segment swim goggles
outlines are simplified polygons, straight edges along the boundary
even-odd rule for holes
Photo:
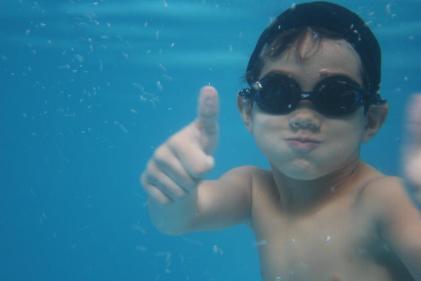
[[[258,81],[253,84],[251,88],[247,88],[240,91],[239,95],[245,98],[254,100],[261,110],[267,113],[278,115],[290,113],[297,108],[301,100],[307,100],[311,101],[317,111],[322,114],[327,116],[338,117],[347,115],[356,111],[360,106],[364,106],[366,113],[369,106],[373,104],[383,104],[387,101],[383,99],[377,94],[372,94],[367,91],[355,81],[348,77],[343,75],[338,75],[330,76],[319,81],[312,91],[308,92],[302,91],[297,81],[287,75],[280,73],[270,73]]]

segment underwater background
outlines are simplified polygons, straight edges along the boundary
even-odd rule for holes
[[[217,166],[209,177],[217,177],[230,168],[246,164],[268,167],[243,126],[236,108],[236,92],[245,85],[242,76],[258,35],[278,13],[300,1],[274,0],[105,0],[90,1],[71,0],[0,0],[0,274],[0,281],[105,281],[109,280],[130,281],[200,280],[205,281],[260,280],[256,244],[249,229],[241,225],[222,230],[172,237],[159,233],[150,223],[146,210],[146,196],[139,184],[139,175],[155,148],[170,135],[191,121],[196,115],[197,93],[202,85],[211,84],[218,88],[221,102],[220,126],[221,136],[216,155]],[[389,100],[391,110],[387,122],[379,135],[363,147],[362,158],[387,174],[400,175],[399,156],[406,103],[410,94],[421,90],[421,17],[421,0],[355,1],[334,1],[349,7],[364,18],[378,37],[383,49],[382,95]]]

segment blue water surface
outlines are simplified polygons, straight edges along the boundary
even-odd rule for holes
[[[9,281],[132,281],[199,280],[203,281],[260,280],[258,258],[252,233],[243,225],[224,230],[170,237],[157,232],[149,221],[146,210],[146,197],[137,181],[140,173],[155,148],[170,135],[195,118],[198,91],[202,85],[211,84],[218,88],[221,100],[221,138],[216,154],[217,166],[209,177],[216,177],[232,167],[247,164],[268,167],[241,122],[235,103],[236,93],[244,84],[242,75],[259,33],[281,10],[303,1],[275,0],[104,0],[92,1],[70,0],[1,0],[0,8],[0,280]],[[391,111],[386,124],[380,134],[363,148],[363,159],[387,174],[400,175],[399,160],[405,105],[411,93],[420,90],[421,48],[421,2],[417,0],[379,0],[373,1],[345,0],[336,2],[347,6],[360,14],[379,37],[383,50],[383,70],[382,93],[390,102]]]

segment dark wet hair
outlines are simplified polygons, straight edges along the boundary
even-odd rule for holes
[[[380,86],[381,74],[381,51],[377,39],[369,28],[359,16],[353,12],[339,5],[322,1],[316,1],[297,5],[290,8],[278,16],[270,26],[265,29],[259,38],[248,64],[245,77],[248,83],[251,85],[258,80],[266,59],[276,57],[280,55],[303,37],[308,32],[309,28],[318,35],[320,39],[343,39],[350,43],[360,57],[362,64],[362,77],[365,88],[372,94],[378,94]]]

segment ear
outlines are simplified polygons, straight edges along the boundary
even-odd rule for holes
[[[375,136],[382,126],[387,117],[389,108],[387,103],[379,105],[371,105],[367,113],[366,120],[366,125],[363,138],[364,141],[368,141],[370,139]]]
[[[241,117],[247,129],[251,132],[252,130],[252,115],[253,101],[240,96],[237,96],[237,106],[240,112],[241,116]]]

